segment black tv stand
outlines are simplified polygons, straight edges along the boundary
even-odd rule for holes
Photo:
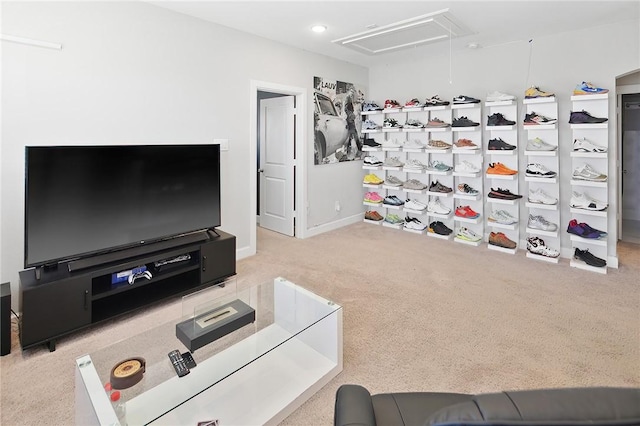
[[[172,244],[141,247],[120,251],[113,257],[101,257],[101,263],[79,268],[48,268],[42,267],[21,271],[19,287],[20,323],[20,341],[23,349],[46,343],[51,351],[55,350],[56,340],[75,331],[167,299],[187,294],[220,283],[230,276],[235,275],[236,249],[236,237],[225,232],[208,230],[191,239],[172,240]],[[152,273],[152,278],[135,280],[131,285],[127,282],[112,284],[112,274],[144,266]],[[186,259],[182,261],[156,266],[156,262],[174,258]]]

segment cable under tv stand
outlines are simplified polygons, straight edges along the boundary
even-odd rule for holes
[[[160,245],[151,244],[98,256],[95,262],[76,264],[72,267],[34,268],[19,272],[20,340],[23,349],[46,343],[53,352],[58,338],[92,325],[170,298],[181,296],[217,284],[236,273],[236,237],[219,230],[207,230],[197,234],[189,234],[182,238],[162,241]],[[113,274],[144,266],[150,273],[151,278],[113,284]],[[178,262],[168,261],[176,258],[185,259]]]

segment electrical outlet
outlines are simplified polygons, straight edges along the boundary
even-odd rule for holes
[[[339,201],[335,201],[335,211],[338,212],[341,210],[341,206]]]

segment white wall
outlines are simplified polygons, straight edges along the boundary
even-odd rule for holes
[[[46,49],[2,41],[2,66],[1,227],[1,281],[11,281],[13,294],[17,294],[18,272],[23,267],[24,149],[27,145],[91,144],[205,143],[217,138],[229,139],[230,150],[222,153],[222,229],[237,236],[238,252],[250,246],[251,201],[249,171],[257,162],[249,157],[250,105],[250,81],[255,80],[313,89],[313,75],[366,85],[368,76],[365,68],[313,54],[140,2],[2,2],[2,33],[63,44],[63,50]],[[335,197],[344,198],[342,215],[361,213],[360,186],[347,187],[344,183],[358,182],[360,164],[314,167],[310,157],[308,180],[309,228],[335,220],[333,209]],[[313,108],[309,107],[307,122],[312,123]],[[307,137],[312,144],[313,128]]]
[[[450,79],[449,56],[431,57],[421,55],[408,62],[403,54],[402,61],[394,62],[393,57],[385,64],[370,68],[370,87],[371,99],[381,102],[390,98],[403,102],[414,97],[424,98],[438,93],[442,99],[450,100],[455,96],[463,94],[484,100],[487,93],[495,90],[516,95],[520,101],[518,123],[519,128],[525,115],[521,102],[526,88],[532,85],[539,86],[542,90],[555,93],[558,101],[559,117],[560,164],[571,164],[570,157],[572,135],[568,121],[571,108],[570,98],[575,85],[583,81],[589,81],[614,93],[616,85],[616,76],[638,69],[640,62],[640,41],[638,35],[639,23],[637,19],[621,23],[536,39],[530,44],[525,41],[474,50],[454,51],[452,58],[451,84]],[[610,97],[609,121],[609,191],[610,213],[608,221],[609,239],[609,256],[615,256],[617,238],[615,213],[617,209],[617,190],[615,120],[615,95]],[[570,218],[568,203],[571,195],[569,180],[571,170],[565,167],[561,172],[560,200],[562,206],[560,227],[563,247],[571,247],[567,233],[563,232]],[[521,239],[524,238],[525,210],[521,208]],[[519,143],[527,140],[525,131],[519,130]],[[530,48],[531,52],[531,72],[527,82]],[[526,188],[523,175],[518,188]],[[520,170],[526,167],[526,160],[521,159]],[[485,212],[490,212],[491,208],[485,208]],[[483,139],[488,140],[486,132]]]

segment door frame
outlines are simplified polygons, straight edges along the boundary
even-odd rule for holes
[[[306,208],[308,204],[307,195],[307,170],[308,148],[306,142],[308,114],[307,109],[308,89],[304,88],[256,80],[250,80],[249,141],[249,157],[251,162],[250,173],[250,189],[249,193],[250,199],[250,248],[251,254],[256,254],[257,200],[257,174],[258,114],[258,90],[295,96],[296,123],[295,138],[295,147],[296,157],[294,161],[295,208],[294,215],[295,227],[294,234],[296,238],[305,238],[307,226],[306,221]]]

